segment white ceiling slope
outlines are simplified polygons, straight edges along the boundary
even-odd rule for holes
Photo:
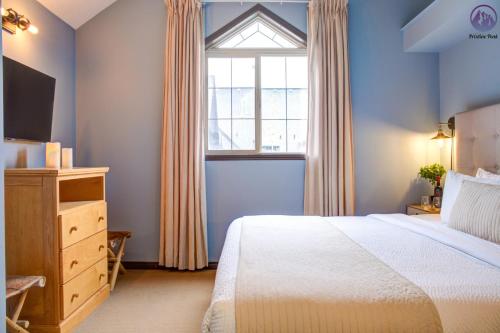
[[[76,29],[94,17],[103,10],[115,2],[117,0],[36,0],[41,4],[72,27]]]

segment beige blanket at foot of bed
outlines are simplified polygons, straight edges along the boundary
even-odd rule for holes
[[[236,328],[238,333],[255,332],[401,332],[442,332],[439,315],[431,299],[418,287],[403,277],[349,238],[335,226],[318,218],[312,218],[307,221],[286,217],[286,222],[275,216],[269,219],[248,219],[242,224],[239,263],[236,284]]]

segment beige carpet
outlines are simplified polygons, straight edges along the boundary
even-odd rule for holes
[[[161,270],[129,270],[127,274],[119,277],[115,288],[108,299],[78,327],[75,333],[199,333],[204,314],[209,305],[215,277],[215,270],[208,270],[197,272],[177,272]]]

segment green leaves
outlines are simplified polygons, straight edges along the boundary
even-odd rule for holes
[[[434,164],[433,164],[421,167],[419,172],[418,175],[422,178],[426,179],[427,180],[434,186],[436,185],[438,177],[442,177],[446,172],[445,168],[440,164],[436,163]]]

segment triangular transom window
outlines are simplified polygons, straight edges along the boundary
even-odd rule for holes
[[[288,39],[290,38],[286,36],[281,32],[268,26],[259,18],[258,18],[231,37],[221,43],[217,48],[297,48],[299,47]]]
[[[207,38],[206,43],[207,49],[261,49],[265,48],[270,49],[297,49],[306,47],[306,35],[301,31],[280,18],[261,5],[257,5],[224,27],[220,29]]]

